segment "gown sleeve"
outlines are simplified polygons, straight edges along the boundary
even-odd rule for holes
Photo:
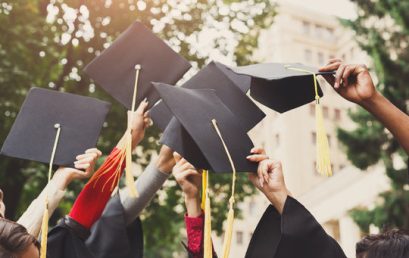
[[[329,257],[336,258],[347,258],[339,245],[332,237],[328,235],[322,227],[305,207],[292,197],[288,197],[281,216],[274,207],[270,205],[262,217],[252,237],[245,258],[296,258],[300,257],[307,258],[325,258]]]

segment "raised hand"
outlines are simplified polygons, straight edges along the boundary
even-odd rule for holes
[[[371,77],[368,70],[366,66],[362,64],[344,64],[341,59],[331,59],[327,65],[319,69],[320,72],[336,71],[335,77],[331,75],[325,75],[324,77],[334,88],[341,96],[348,100],[361,105],[365,104],[369,100],[375,97],[377,92]]]
[[[202,175],[194,167],[178,154],[174,152],[174,156],[176,163],[172,172],[177,182],[182,189],[185,196],[185,202],[188,216],[192,217],[196,217],[200,216],[202,212],[200,205],[200,193],[202,181]]]
[[[85,153],[77,156],[73,166],[76,168],[61,167],[55,172],[52,180],[56,183],[57,187],[64,191],[68,184],[77,179],[86,179],[90,177],[94,172],[95,166],[98,159],[102,154],[97,148],[92,148],[85,151]]]
[[[134,148],[144,137],[145,133],[145,129],[149,127],[152,124],[149,115],[148,111],[146,110],[149,104],[147,100],[145,98],[140,104],[135,112],[128,111],[128,119],[130,128],[132,131],[132,139],[133,137],[132,144]]]

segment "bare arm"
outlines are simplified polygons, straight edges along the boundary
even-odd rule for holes
[[[320,71],[332,71],[336,70],[335,76],[325,76],[325,78],[343,98],[358,104],[364,108],[378,119],[394,136],[406,152],[409,154],[409,116],[396,107],[376,90],[371,77],[366,66],[364,65],[351,64],[347,65],[342,63],[342,60],[338,59],[332,59],[327,65],[321,68]]]

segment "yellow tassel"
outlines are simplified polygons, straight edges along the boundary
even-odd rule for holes
[[[320,102],[320,97],[318,91],[318,86],[317,77],[315,73],[304,69],[296,68],[290,66],[286,66],[287,69],[308,73],[313,75],[315,95],[316,105],[315,104],[316,127],[316,157],[317,163],[316,168],[319,173],[324,176],[332,176],[332,170],[330,156],[330,150],[328,141],[328,137],[325,129],[322,108]]]
[[[48,198],[46,197],[45,203],[46,207],[44,211],[41,228],[41,247],[40,254],[41,254],[40,258],[46,258],[47,250],[47,243],[48,225],[49,218],[48,207]]]
[[[318,172],[322,175],[327,176],[332,176],[332,170],[330,158],[330,152],[328,140],[327,135],[325,128],[324,123],[322,108],[319,102],[319,98],[317,98],[317,102],[315,106],[316,124],[316,151],[317,163],[316,168]]]
[[[208,193],[208,171],[204,171],[202,177],[202,181],[204,177],[206,181],[203,182],[204,188],[204,205],[205,217],[204,236],[204,258],[212,258],[213,256],[213,251],[211,237],[211,208],[210,199]],[[203,195],[202,197],[202,206],[203,204]]]
[[[125,181],[127,187],[129,191],[131,197],[135,198],[139,196],[139,195],[136,188],[134,178],[132,174],[132,138],[131,131],[129,130],[127,131],[126,144],[126,156]]]
[[[213,118],[212,123],[221,141],[231,166],[232,170],[232,187],[231,196],[229,200],[229,210],[227,218],[227,226],[225,232],[225,236],[223,246],[223,258],[227,258],[229,257],[231,245],[233,229],[234,219],[234,204],[235,200],[234,197],[235,193],[236,175],[236,169],[233,160],[225,142],[221,133],[217,125],[217,121]]]
[[[52,167],[54,162],[55,155],[57,148],[60,136],[61,130],[61,125],[59,124],[55,124],[54,127],[57,130],[54,142],[50,160],[48,174],[48,180],[47,185],[45,191],[44,207],[45,207],[43,215],[42,223],[41,228],[41,243],[40,258],[46,258],[47,253],[48,227],[49,216],[48,205],[48,184],[50,183],[52,171]]]
[[[230,253],[232,237],[234,220],[234,199],[232,195],[229,202],[230,204],[229,212],[227,218],[227,226],[225,232],[223,247],[223,258],[228,258]]]
[[[202,210],[205,210],[206,196],[207,182],[208,172],[207,170],[203,170],[202,177],[202,196],[201,194],[202,198],[201,205]]]

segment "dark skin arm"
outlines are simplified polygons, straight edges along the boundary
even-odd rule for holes
[[[342,97],[361,106],[376,117],[394,136],[406,152],[409,155],[409,116],[395,106],[377,91],[368,70],[366,66],[361,64],[344,64],[342,60],[338,59],[331,59],[328,64],[319,70],[323,72],[336,70],[335,78],[334,76],[324,76],[326,79]]]

